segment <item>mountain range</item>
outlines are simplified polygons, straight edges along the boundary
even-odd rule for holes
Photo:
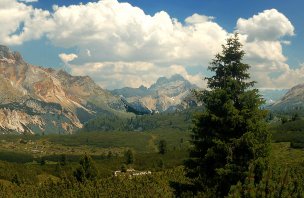
[[[137,112],[140,114],[145,114],[163,112],[170,112],[178,110],[182,110],[192,106],[197,106],[197,102],[192,95],[191,90],[199,88],[196,85],[192,84],[180,75],[178,74],[169,77],[171,78],[162,77],[157,80],[156,83],[152,84],[149,88],[142,86],[138,88],[132,88],[128,87],[111,91],[113,94],[121,97],[123,101],[124,101]]]
[[[63,70],[57,70],[29,64],[23,60],[22,56],[17,52],[13,52],[6,46],[0,45],[0,133],[34,134],[63,133],[72,133],[83,127],[85,123],[99,115],[105,116],[110,115],[130,117],[136,114],[150,114],[162,112],[169,112],[180,111],[194,106],[201,105],[195,99],[190,90],[200,89],[178,74],[171,76],[170,78],[162,77],[149,87],[141,86],[137,88],[133,88],[127,87],[110,91],[103,89],[98,85],[88,76],[73,76]],[[300,109],[304,107],[304,84],[300,84],[288,90],[262,90],[260,92],[265,99],[270,110],[289,110]]]
[[[138,88],[126,88],[110,91],[103,89],[98,85],[88,76],[73,76],[62,70],[57,70],[50,68],[46,68],[29,64],[23,60],[22,56],[17,52],[13,52],[6,46],[0,45],[0,129],[1,133],[15,133],[22,134],[26,133],[35,134],[62,133],[71,133],[83,127],[84,123],[100,114],[106,115],[131,116],[135,114],[145,114],[155,112],[159,112],[182,109],[195,104],[191,98],[190,89],[197,88],[178,74],[170,78],[160,77],[155,84],[148,88],[142,86]]]

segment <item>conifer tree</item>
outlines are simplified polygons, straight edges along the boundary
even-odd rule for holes
[[[132,150],[130,149],[128,149],[124,154],[126,164],[133,164],[134,162],[134,154]]]
[[[227,39],[227,44],[222,46],[222,53],[216,55],[208,69],[216,74],[208,79],[208,89],[203,91],[195,92],[197,99],[204,103],[206,111],[196,116],[195,122],[195,126],[192,131],[192,138],[191,142],[193,146],[190,152],[190,157],[185,163],[188,177],[192,178],[193,182],[198,190],[207,191],[217,197],[222,197],[228,194],[231,185],[235,185],[238,181],[244,182],[250,164],[255,167],[256,182],[262,177],[262,173],[267,164],[267,158],[269,154],[270,144],[270,136],[264,120],[268,112],[259,108],[264,102],[258,93],[258,89],[253,89],[255,82],[250,81],[250,76],[248,72],[250,66],[242,62],[244,54],[242,47],[237,34],[235,35]]]
[[[163,155],[167,152],[167,142],[164,140],[160,140],[158,147],[159,147],[158,150],[159,148],[159,153]]]
[[[74,175],[78,182],[84,182],[88,180],[92,180],[96,179],[98,175],[98,171],[95,165],[95,164],[92,159],[89,155],[85,154],[79,162],[80,166],[75,170]]]

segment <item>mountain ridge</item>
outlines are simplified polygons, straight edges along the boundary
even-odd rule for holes
[[[292,87],[283,97],[272,105],[271,104],[270,109],[277,111],[290,111],[299,110],[304,108],[304,83],[302,83]]]

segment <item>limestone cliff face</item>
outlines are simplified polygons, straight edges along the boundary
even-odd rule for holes
[[[170,111],[181,110],[193,105],[198,105],[191,93],[190,89],[197,89],[198,87],[192,84],[181,76],[179,75],[175,75],[169,78],[162,77],[157,80],[157,82],[152,85],[148,88],[142,86],[138,88],[127,88],[117,89],[112,91],[113,94],[118,95],[124,98],[129,105],[139,112],[145,113],[158,112]]]
[[[16,52],[12,52],[5,46],[0,46],[0,127],[4,134],[13,132],[20,133],[71,133],[76,129],[82,127],[82,123],[95,116],[96,114],[117,111],[125,111],[125,105],[120,98],[99,87],[89,76],[72,76],[64,71],[30,65],[23,60],[20,54]]]

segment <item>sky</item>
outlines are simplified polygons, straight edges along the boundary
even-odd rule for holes
[[[179,74],[193,83],[206,88],[204,77],[212,75],[207,69],[209,63],[215,55],[221,51],[221,46],[229,36],[235,32],[239,33],[240,40],[246,53],[243,61],[251,65],[250,71],[252,79],[258,82],[255,87],[266,89],[286,89],[303,82],[304,68],[304,58],[302,54],[304,50],[304,13],[302,9],[304,5],[303,0],[293,0],[288,3],[284,0],[183,0],[117,0],[85,1],[71,0],[67,1],[57,0],[0,0],[0,43],[20,52],[26,61],[31,64],[65,70],[74,75],[87,75],[91,77],[103,88],[110,89],[125,87],[138,87],[142,85],[149,87],[161,76],[169,77],[175,74]]]

